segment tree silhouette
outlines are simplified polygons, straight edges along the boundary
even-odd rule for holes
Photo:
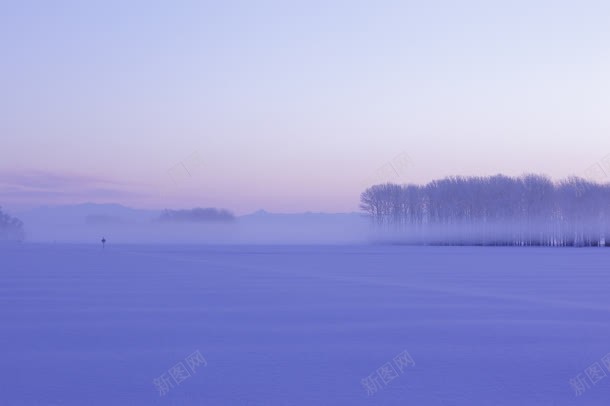
[[[397,185],[392,183],[371,186],[362,193],[360,199],[360,208],[371,217],[379,230],[392,231],[391,238],[401,241],[416,243],[495,245],[589,246],[610,245],[610,185],[593,183],[581,178],[572,177],[554,184],[548,177],[532,174],[516,178],[499,175],[488,177],[451,177],[433,181],[425,185]]]
[[[0,206],[0,241],[23,241],[25,238],[25,234],[22,221],[3,212]]]

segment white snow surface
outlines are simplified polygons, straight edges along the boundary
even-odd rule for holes
[[[610,249],[595,248],[453,247],[335,245],[315,246],[105,245],[33,244],[0,245],[0,346],[2,353],[0,405],[106,406],[237,405],[283,406],[362,405],[470,406],[477,405],[511,406],[610,405],[610,372],[601,361],[610,351]],[[152,381],[198,350],[208,361],[162,397]],[[406,349],[416,363],[369,395],[360,382]],[[597,362],[606,375],[594,384],[586,377],[585,370]],[[580,374],[590,386],[578,396],[568,381]]]

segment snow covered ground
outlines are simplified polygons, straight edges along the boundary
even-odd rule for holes
[[[610,249],[358,246],[167,246],[108,245],[104,251],[96,245],[30,244],[0,246],[1,405],[102,405],[106,406],[135,405],[283,405],[465,405],[610,405],[610,374],[603,359],[610,351]],[[393,360],[406,350],[416,365]],[[584,386],[578,393],[568,382],[577,377]],[[361,380],[370,376],[377,386],[365,389]],[[378,369],[388,383],[374,376]]]

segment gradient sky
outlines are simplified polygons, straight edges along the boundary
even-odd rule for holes
[[[24,1],[4,2],[0,14],[0,115],[0,204],[8,207],[79,202],[116,202],[135,207],[172,208],[219,206],[244,214],[261,208],[276,212],[357,210],[359,193],[375,179],[420,183],[450,175],[545,173],[555,179],[586,172],[610,153],[610,2],[606,1],[242,1],[73,1]]]

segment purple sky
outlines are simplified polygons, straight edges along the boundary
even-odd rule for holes
[[[262,208],[277,212],[357,210],[359,193],[375,181],[422,182],[449,175],[545,173],[556,179],[575,174],[606,182],[610,171],[604,159],[610,152],[610,3],[606,1],[475,1],[385,2],[321,1],[287,2],[153,2],[149,1],[23,2],[4,5],[0,16],[1,86],[0,205],[9,207],[82,202],[115,202],[138,207],[169,207],[220,206],[244,213]]]

